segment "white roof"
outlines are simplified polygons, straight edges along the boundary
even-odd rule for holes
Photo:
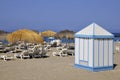
[[[93,23],[89,25],[85,28],[75,34],[75,36],[80,36],[78,37],[83,36],[85,37],[86,36],[109,36],[113,37],[113,34],[112,34],[106,30],[102,28],[102,27],[95,23]]]

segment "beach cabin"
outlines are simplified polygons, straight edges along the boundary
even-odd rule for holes
[[[108,31],[104,29],[100,26],[95,23],[93,23],[87,26],[87,27],[80,31],[75,34],[75,67],[85,69],[92,71],[97,71],[108,70],[112,70],[113,68],[114,61],[113,54],[113,45],[114,47],[113,41],[114,35],[109,32]]]

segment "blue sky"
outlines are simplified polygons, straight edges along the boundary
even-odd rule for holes
[[[24,28],[37,30],[42,31],[50,29],[56,31],[67,29],[75,31],[78,31],[85,27],[93,22],[94,22],[100,25],[111,32],[120,32],[120,0],[0,0],[0,29],[8,31],[13,31],[19,29],[24,29]]]

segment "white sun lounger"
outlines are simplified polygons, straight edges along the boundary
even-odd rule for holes
[[[61,49],[63,50],[58,50],[52,53],[53,56],[67,56],[67,49]]]
[[[0,58],[4,60],[4,61],[8,60],[12,60],[16,58],[14,53],[5,53],[5,55],[1,55]]]
[[[20,53],[15,53],[16,58],[17,57],[20,57],[22,59],[26,58],[30,58],[29,54],[27,50],[25,50]]]

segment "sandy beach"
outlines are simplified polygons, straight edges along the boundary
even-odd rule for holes
[[[48,53],[49,57],[42,59],[44,58],[32,59],[27,59],[23,60],[19,59],[8,61],[6,61],[0,60],[0,80],[114,80],[119,80],[120,78],[120,58],[120,53],[115,53],[114,56],[114,64],[116,64],[114,70],[106,71],[95,72],[91,72],[86,70],[80,69],[75,68],[74,65],[74,56],[62,57],[57,56],[53,57],[51,54],[51,52]]]
[[[105,71],[95,72],[91,72],[86,70],[80,69],[74,67],[74,56],[61,57],[57,56],[52,56],[52,51],[48,52],[49,57],[45,58],[41,58],[25,59],[24,60],[18,59],[8,61],[0,60],[0,80],[114,80],[119,80],[120,78],[120,58],[120,52],[115,50],[114,57],[114,64],[116,65],[114,69],[115,70]],[[115,43],[115,47],[119,45],[120,43]],[[1,56],[4,53],[0,53]],[[55,50],[53,49],[52,49],[53,51]],[[69,44],[72,45],[74,44]]]

